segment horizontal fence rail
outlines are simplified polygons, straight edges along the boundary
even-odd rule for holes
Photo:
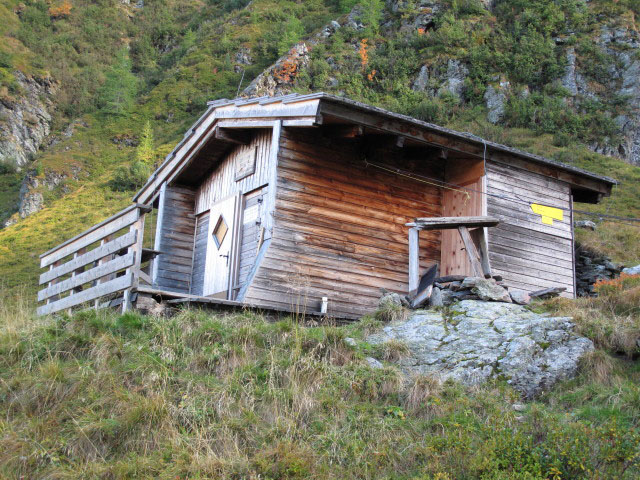
[[[40,267],[49,269],[40,275],[39,285],[47,285],[38,292],[38,302],[46,302],[37,309],[38,315],[46,315],[87,303],[98,306],[101,298],[122,293],[125,310],[131,289],[137,287],[139,277],[144,229],[144,215],[152,209],[148,206],[135,204],[127,208],[40,256]]]

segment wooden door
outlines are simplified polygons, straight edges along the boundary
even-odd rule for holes
[[[205,275],[203,290],[203,295],[227,299],[229,299],[230,281],[234,263],[235,246],[237,234],[237,215],[238,196],[231,196],[213,205],[210,210],[208,230]]]

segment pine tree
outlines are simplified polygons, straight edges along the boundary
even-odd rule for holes
[[[124,48],[118,52],[116,60],[106,75],[106,79],[100,91],[99,103],[103,111],[109,114],[116,115],[124,115],[132,107],[137,90],[138,80],[131,70],[132,66],[127,50]]]
[[[150,121],[147,120],[144,126],[136,152],[136,160],[150,166],[153,165],[155,158],[153,132]]]

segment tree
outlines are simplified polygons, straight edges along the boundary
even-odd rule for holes
[[[138,80],[131,70],[132,64],[126,48],[122,48],[118,53],[115,61],[111,68],[107,73],[105,82],[101,88],[99,94],[99,104],[104,112],[113,115],[124,115],[133,105],[135,96],[137,92]]]
[[[136,152],[136,160],[150,166],[153,165],[155,158],[153,131],[149,120],[147,121],[144,126]]]

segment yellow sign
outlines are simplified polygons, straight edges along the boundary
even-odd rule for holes
[[[540,215],[543,224],[553,225],[553,220],[563,221],[563,210],[557,208],[536,204],[531,204],[531,208],[534,213]]]

